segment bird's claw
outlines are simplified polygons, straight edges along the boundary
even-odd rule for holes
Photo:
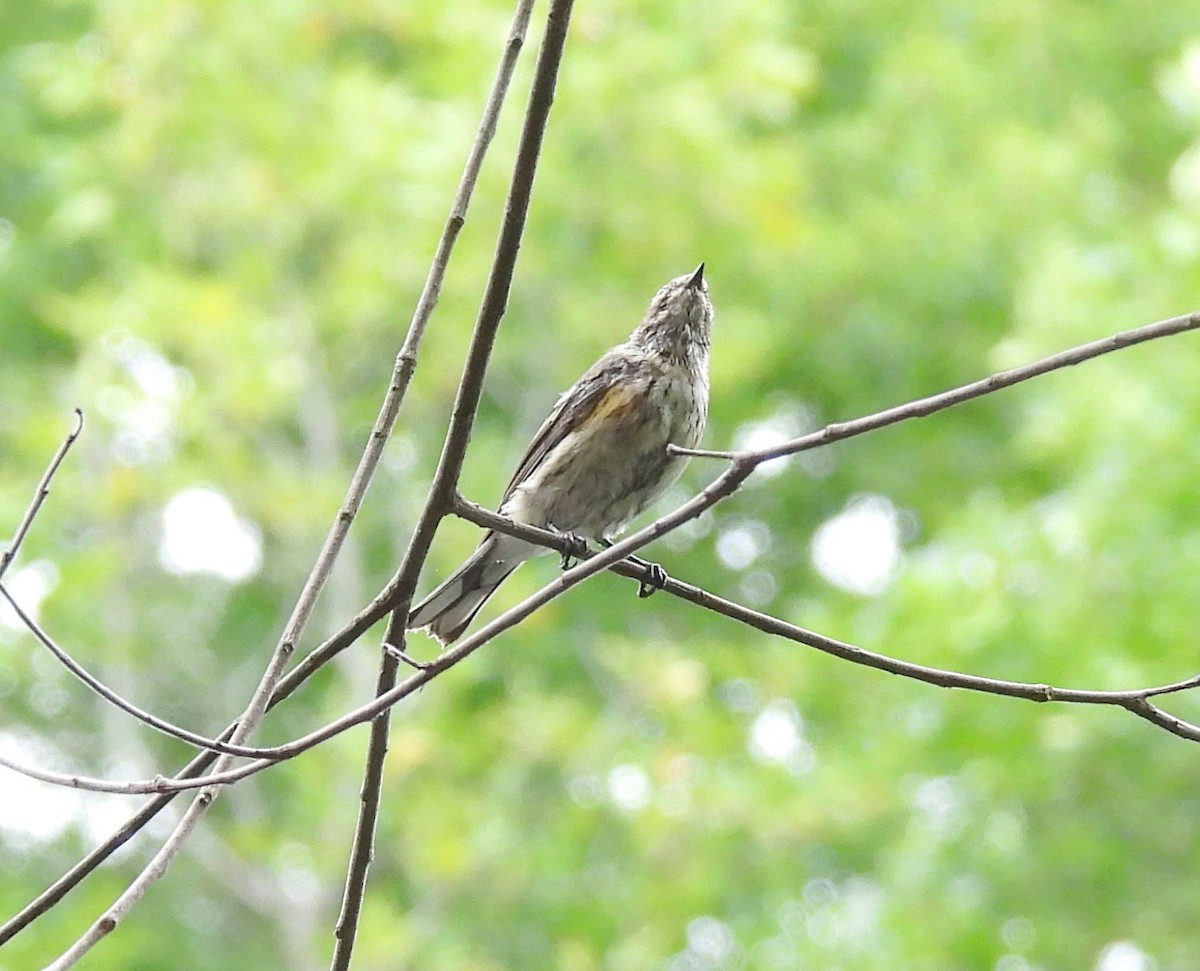
[[[561,567],[564,571],[574,565],[572,561],[580,561],[586,558],[589,550],[586,540],[574,533],[564,532],[562,536],[566,545],[566,549],[561,555]]]
[[[627,559],[636,565],[644,568],[647,572],[647,576],[639,582],[638,597],[644,599],[664,588],[669,578],[667,573],[661,565],[630,555]],[[562,533],[569,546],[568,551],[562,554],[562,570],[570,568],[570,560],[582,560],[589,551],[585,540],[573,533]],[[611,548],[614,544],[612,540],[601,536],[597,541],[605,549]]]
[[[638,597],[644,599],[652,595],[666,585],[669,576],[661,565],[654,563],[644,563],[648,571],[648,576],[639,582]]]

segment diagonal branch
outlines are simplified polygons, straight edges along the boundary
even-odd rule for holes
[[[760,463],[779,456],[756,452],[734,454],[727,469],[700,493],[656,521],[564,572],[537,592],[447,650],[425,668],[379,696],[375,700],[294,741],[269,750],[274,758],[289,758],[379,714],[567,590],[604,569],[610,568],[643,546],[696,517],[735,492]],[[824,637],[698,590],[697,599],[703,606],[721,605],[723,611],[766,632],[784,636],[850,660],[946,687],[961,687],[1042,701],[1134,705],[1139,715],[1153,719],[1154,715],[1145,705],[1146,689],[1118,692],[1095,692],[1010,682],[948,672],[896,660]],[[1199,313],[1148,326],[1058,354],[1005,374],[1023,374],[1022,380],[1138,342],[1187,330],[1200,324]],[[218,776],[226,784],[267,768],[271,762],[262,759]],[[843,435],[862,434],[880,416],[896,416],[905,410],[902,406],[853,422],[857,430]],[[952,406],[954,391],[915,403],[930,408],[929,402],[939,401],[933,411]],[[1176,733],[1190,738],[1188,725],[1164,715],[1158,724],[1180,728]],[[1000,376],[992,390],[1007,386],[1017,379]],[[469,510],[472,506],[452,495],[456,510]],[[1148,690],[1155,693],[1185,689],[1179,686]],[[512,526],[509,531],[520,534],[529,528]],[[989,379],[963,387],[976,388],[986,385]],[[193,787],[195,783],[182,782],[178,785]],[[821,437],[821,432],[802,441]],[[881,425],[901,420],[895,417]]]
[[[392,380],[367,447],[352,480],[346,500],[330,532],[248,709],[232,730],[230,739],[235,745],[252,732],[273,699],[276,685],[325,583],[378,462],[395,421],[415,365],[417,348],[437,298],[452,248],[465,219],[466,208],[488,145],[494,133],[496,117],[511,75],[511,68],[502,71],[494,88],[429,275],[405,341],[398,356]],[[101,919],[52,966],[67,969],[108,933],[157,878],[162,875],[196,822],[216,797],[216,789],[204,788],[152,862]],[[228,755],[216,760],[215,772],[221,770]],[[509,47],[514,58],[519,44]],[[521,23],[520,5],[515,22]]]
[[[81,682],[106,701],[148,726],[169,736],[199,747],[227,754],[248,757],[266,757],[266,750],[253,747],[235,745],[203,736],[158,717],[134,705],[98,679],[73,659],[67,651],[57,644],[29,613],[24,610],[4,584],[0,582],[0,593],[24,625],[43,646],[47,648],[64,667]]]
[[[503,317],[532,190],[532,186],[565,41],[572,0],[553,0],[539,53],[497,246],[438,468],[394,582],[390,586],[397,597],[385,636],[385,644],[403,644],[409,602],[440,520],[448,510],[447,497],[453,497],[482,390],[483,379],[498,328]],[[346,971],[350,966],[373,849],[390,728],[390,707],[379,712],[372,724],[358,814],[341,908],[335,927],[335,946],[332,962],[333,971]],[[533,0],[519,2],[489,109],[498,112],[530,19]],[[375,695],[384,695],[395,686],[399,663],[395,651],[383,650]]]
[[[941,395],[852,422],[838,425],[760,453],[710,452],[692,449],[685,453],[732,459],[733,465],[705,493],[664,519],[603,554],[601,565],[569,579],[565,576],[530,600],[537,600],[527,612],[584,578],[620,559],[626,551],[636,549],[735,491],[758,463],[868,431],[912,417],[920,417],[1047,372],[1139,342],[1196,328],[1197,314],[1190,314],[1111,337]],[[0,929],[0,944],[12,936],[76,884],[116,847],[138,830],[173,798],[168,792],[151,801],[106,844],[78,864],[40,899]],[[324,663],[350,644],[387,611],[388,605],[396,600],[396,580],[344,630],[312,653],[306,661],[281,681],[272,701],[272,705],[286,697]],[[1194,729],[1145,700],[1151,695],[1181,688],[1167,687],[1144,691],[1140,700],[1100,702],[1121,704],[1141,717],[1190,737]],[[524,617],[528,601],[516,609],[523,611],[515,620],[506,615],[461,643],[443,666],[449,667],[488,639]],[[210,753],[199,755],[180,775],[200,773],[213,760]],[[421,681],[393,698],[379,699],[380,710],[425,682]],[[640,577],[637,568],[621,563],[617,571]],[[1075,700],[1056,696],[1059,689],[1050,689],[1052,697],[1037,700]]]
[[[1200,312],[1193,312],[1122,332],[1057,353],[1028,364],[934,395],[850,421],[831,424],[820,430],[764,449],[743,452],[690,449],[672,445],[668,448],[674,454],[731,460],[742,459],[757,464],[853,437],[910,419],[923,417],[1063,368],[1075,365],[1130,346],[1200,328]]]
[[[74,412],[76,419],[75,425],[57,449],[40,481],[30,504],[22,518],[8,547],[0,555],[0,577],[1,579],[16,556],[32,524],[49,493],[52,480],[70,448],[82,432],[84,425],[84,417],[81,409],[76,408]]]
[[[717,596],[701,588],[671,580],[665,589],[678,597],[769,634],[803,644],[847,661],[943,688],[955,688],[1034,701],[1117,706],[1124,708],[1181,737],[1193,741],[1200,741],[1200,728],[1166,713],[1149,702],[1148,698],[1190,690],[1200,686],[1200,675],[1161,686],[1113,691],[1063,688],[1041,683],[1014,682],[945,670],[900,660],[824,636]]]

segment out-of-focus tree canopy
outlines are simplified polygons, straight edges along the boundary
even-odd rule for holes
[[[512,12],[497,0],[248,3],[48,0],[0,7],[0,535],[10,533],[78,405],[89,422],[7,582],[58,640],[105,680],[161,716],[213,734],[242,708],[335,512],[376,411],[466,155]],[[1115,709],[1054,707],[932,688],[831,659],[604,575],[551,605],[396,710],[378,845],[355,968],[441,971],[815,969],[1189,969],[1200,963],[1194,869],[1199,749]],[[1197,308],[1200,285],[1200,8],[1185,0],[1108,4],[578,0],[511,300],[467,462],[464,492],[491,504],[554,396],[635,324],[661,282],[704,261],[717,311],[708,445],[759,443],[924,395],[1095,337]],[[830,635],[921,663],[1012,679],[1115,690],[1190,676],[1200,623],[1200,343],[1185,334],[764,470],[713,515],[647,551],[674,575]],[[308,968],[326,965],[354,821],[366,733],[360,729],[230,791],[165,880],[90,958],[88,968]],[[396,435],[310,634],[314,643],[364,604],[393,572],[435,463],[491,253],[532,61],[527,55],[463,235]],[[189,755],[87,695],[4,613],[0,618],[0,749],[49,766],[122,779],[170,771]],[[0,903],[7,918],[112,829],[139,800],[61,792],[5,773],[0,779]],[[159,824],[0,952],[0,970],[40,966],[76,937],[139,869],[165,831]],[[372,634],[265,722],[262,739],[283,741],[369,698],[379,642]],[[456,566],[478,531],[447,522],[422,587]],[[518,572],[486,616],[554,575],[552,557]],[[720,466],[696,461],[670,499],[711,480]],[[1167,707],[1200,719],[1200,700],[1183,695]]]

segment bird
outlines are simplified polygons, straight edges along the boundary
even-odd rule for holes
[[[512,521],[610,545],[613,537],[678,479],[688,459],[668,452],[668,443],[694,449],[701,440],[707,417],[709,393],[708,362],[714,312],[702,263],[693,271],[672,279],[657,291],[644,317],[625,342],[607,351],[562,395],[529,444],[502,496],[498,512]],[[445,646],[458,639],[501,583],[527,559],[550,552],[546,547],[490,530],[467,560],[410,611],[406,628],[425,631]]]

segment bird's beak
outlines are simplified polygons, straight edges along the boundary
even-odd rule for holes
[[[697,268],[692,276],[688,281],[687,286],[692,289],[698,289],[704,284],[704,274],[705,264],[702,262]]]

